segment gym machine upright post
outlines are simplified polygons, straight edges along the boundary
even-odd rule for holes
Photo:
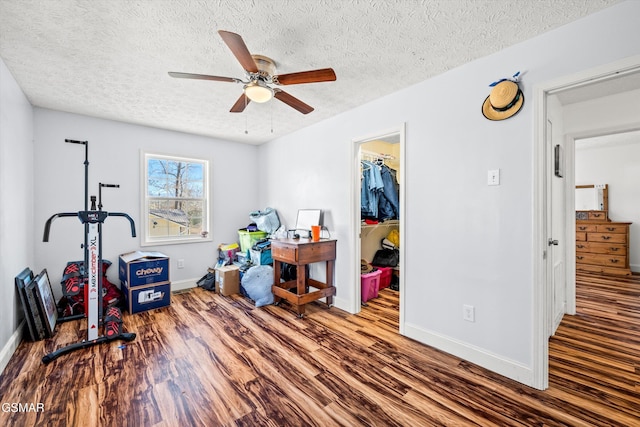
[[[88,288],[85,293],[87,304],[86,314],[87,318],[87,339],[56,350],[44,356],[41,361],[46,364],[65,354],[73,351],[116,340],[132,341],[137,337],[135,333],[122,332],[121,313],[116,309],[110,311],[111,321],[105,321],[103,310],[102,289],[103,285],[102,262],[102,243],[101,239],[102,225],[107,217],[114,216],[125,217],[131,224],[131,236],[136,238],[135,224],[132,218],[125,213],[102,211],[101,187],[120,187],[113,184],[99,184],[100,199],[96,210],[96,197],[91,195],[91,206],[89,210],[88,179],[88,141],[81,141],[65,139],[65,142],[84,145],[85,149],[85,189],[84,210],[76,212],[65,212],[52,215],[46,222],[44,232],[43,241],[48,243],[51,224],[56,218],[65,217],[77,217],[84,226],[84,271],[82,276],[84,284]],[[99,330],[102,325],[105,330],[104,335],[99,335]],[[111,323],[109,329],[107,323]]]

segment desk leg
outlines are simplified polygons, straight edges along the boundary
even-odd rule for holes
[[[307,270],[306,265],[297,265],[297,294],[298,296],[302,295],[306,293],[307,275]],[[296,312],[300,318],[304,316],[305,312],[305,303],[300,305],[296,305]]]
[[[329,260],[327,261],[326,262],[326,279],[325,283],[327,284],[327,287],[333,287],[334,270],[335,260]],[[326,298],[327,305],[330,307],[333,305],[333,296],[331,295]]]
[[[280,284],[281,268],[281,262],[277,260],[273,260],[274,262],[273,267],[274,279],[273,283],[275,286],[279,286]],[[279,305],[281,301],[281,298],[274,295],[274,303],[275,305]]]

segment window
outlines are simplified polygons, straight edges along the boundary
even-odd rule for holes
[[[160,244],[183,243],[197,241],[208,241],[209,219],[209,194],[208,183],[209,163],[205,160],[184,158],[148,153],[144,153],[143,180],[144,185],[143,192],[143,238],[142,245],[155,245]]]

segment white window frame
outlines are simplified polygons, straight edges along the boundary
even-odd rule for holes
[[[178,244],[208,242],[212,242],[210,215],[210,201],[211,199],[209,178],[210,174],[210,165],[208,160],[199,158],[189,158],[180,156],[141,151],[141,220],[142,224],[141,235],[141,246],[152,246]],[[170,236],[154,237],[149,235],[149,203],[153,198],[148,195],[148,159],[157,159],[191,163],[198,163],[203,165],[203,212],[202,217],[203,231],[207,231],[206,235],[178,236]]]

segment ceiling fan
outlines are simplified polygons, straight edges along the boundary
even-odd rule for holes
[[[229,111],[236,113],[243,112],[250,101],[261,103],[266,102],[274,97],[302,113],[307,114],[315,109],[286,92],[270,85],[289,85],[330,81],[336,81],[336,76],[333,68],[327,68],[286,74],[276,75],[276,65],[273,59],[260,55],[252,55],[240,35],[220,29],[218,32],[245,71],[245,80],[236,78],[176,72],[169,72],[170,77],[239,83],[243,84],[243,93]]]

